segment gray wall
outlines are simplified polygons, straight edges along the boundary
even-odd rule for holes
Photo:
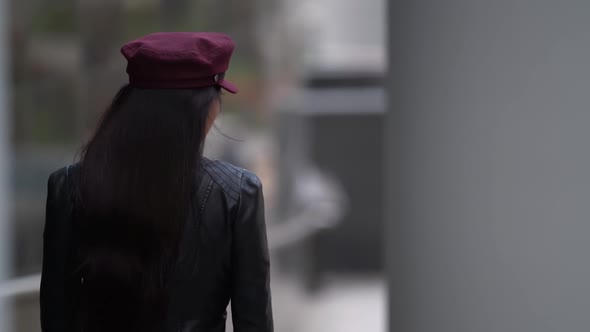
[[[390,2],[390,107],[387,121],[388,147],[388,210],[387,260],[390,277],[390,331],[411,332],[501,332],[588,331],[590,325],[590,128],[590,1],[542,1],[408,0]]]

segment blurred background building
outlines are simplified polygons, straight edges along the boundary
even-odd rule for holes
[[[264,183],[273,271],[273,296],[277,331],[385,331],[386,307],[382,264],[383,190],[382,186],[384,93],[383,78],[385,70],[385,0],[197,0],[2,0],[0,22],[0,115],[2,132],[0,144],[0,301],[0,332],[39,332],[38,287],[41,264],[47,176],[54,170],[75,160],[80,145],[92,131],[98,117],[118,89],[126,82],[125,62],[118,49],[126,41],[154,31],[219,31],[229,33],[237,41],[237,49],[228,74],[241,88],[239,95],[225,97],[222,114],[206,145],[206,156],[224,159],[257,172]]]

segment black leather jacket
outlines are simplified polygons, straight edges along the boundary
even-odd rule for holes
[[[234,332],[273,332],[273,321],[271,303],[269,262],[261,182],[255,174],[225,162],[205,159],[194,190],[195,196],[192,210],[198,213],[198,218],[191,217],[182,240],[179,260],[171,284],[171,298],[165,331],[200,332],[225,332],[226,310],[230,298]],[[73,273],[76,263],[72,258],[76,248],[72,238],[73,184],[71,180],[79,170],[79,165],[75,164],[58,170],[49,177],[43,252],[43,264],[40,295],[42,332],[65,332],[72,331],[73,312],[76,305],[76,296],[80,282]]]

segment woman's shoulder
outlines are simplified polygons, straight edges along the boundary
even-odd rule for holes
[[[69,164],[61,167],[51,172],[48,178],[48,182],[51,184],[65,184],[68,180],[71,177],[78,173],[80,166],[80,162]]]
[[[73,185],[75,182],[71,180],[79,171],[79,163],[74,163],[59,168],[53,171],[49,176],[47,182],[47,196],[48,204],[53,205],[58,205],[62,207],[66,207],[67,202],[71,202],[72,195],[75,191],[73,189]]]
[[[261,190],[262,185],[257,175],[253,172],[244,168],[236,166],[228,162],[221,160],[212,160],[207,158],[203,158],[202,167],[204,171],[211,179],[214,183],[221,187],[224,192],[236,200],[238,200],[242,192],[254,190]]]

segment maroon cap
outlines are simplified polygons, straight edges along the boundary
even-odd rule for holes
[[[121,48],[121,52],[128,61],[127,69],[130,85],[142,88],[194,88],[218,85],[231,93],[237,93],[238,89],[235,85],[225,79],[225,73],[229,66],[230,58],[235,47],[233,40],[226,34],[205,32],[194,33],[188,32],[165,32],[150,34],[127,43]]]

